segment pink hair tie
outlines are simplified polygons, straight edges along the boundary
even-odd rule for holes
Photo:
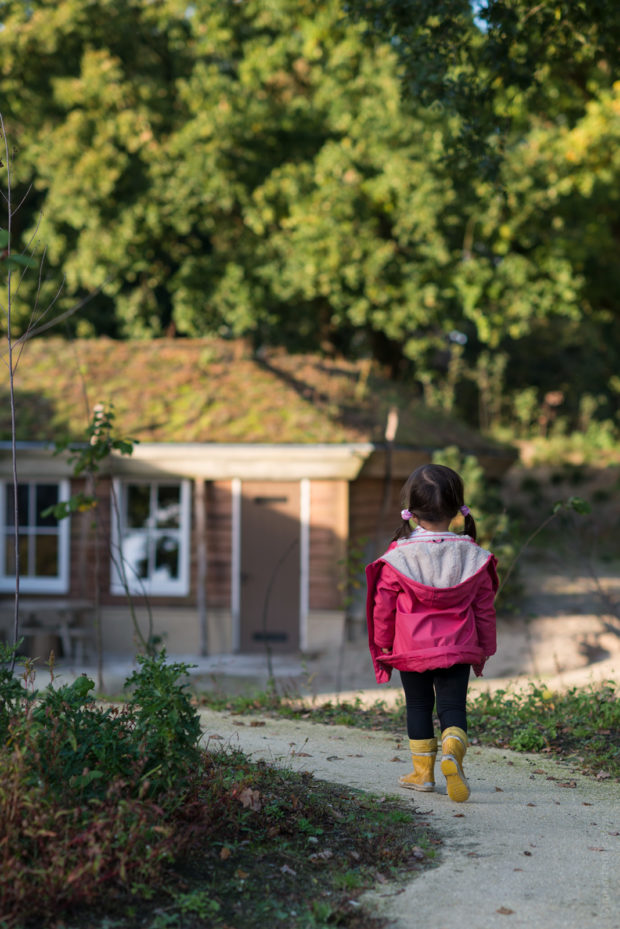
[[[413,514],[407,509],[403,509],[400,514],[402,519],[408,521],[413,518]]]
[[[470,515],[470,510],[468,506],[464,505],[460,507],[460,511],[464,517],[465,516]]]

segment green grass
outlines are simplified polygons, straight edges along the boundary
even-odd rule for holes
[[[544,752],[562,759],[576,761],[584,773],[594,776],[608,776],[620,781],[620,702],[617,698],[617,687],[613,680],[584,688],[572,688],[564,692],[551,692],[546,687],[532,683],[527,691],[517,693],[505,690],[471,696],[468,705],[469,733],[483,745],[496,746],[522,752]],[[309,705],[301,699],[282,698],[270,691],[250,697],[229,698],[207,695],[201,697],[202,702],[217,709],[235,712],[269,712],[291,718],[307,719],[328,724],[388,729],[401,734],[405,724],[403,701],[399,701],[393,708],[379,701],[365,708],[359,699],[349,702]]]

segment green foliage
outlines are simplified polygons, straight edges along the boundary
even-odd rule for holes
[[[188,664],[168,662],[163,652],[154,658],[138,657],[138,668],[125,682],[131,693],[122,708],[95,703],[93,696],[94,682],[84,675],[67,685],[57,686],[53,682],[42,692],[33,691],[31,673],[25,675],[25,687],[10,674],[8,667],[0,667],[0,694],[4,740],[11,744],[27,744],[32,783],[45,783],[51,791],[74,790],[83,803],[104,796],[110,784],[118,780],[127,783],[130,795],[160,798],[172,792],[167,802],[172,804],[175,793],[181,799],[200,766],[200,724],[185,683],[178,679],[187,674]],[[11,650],[5,646],[5,661]]]
[[[505,746],[518,751],[547,751],[577,761],[584,770],[599,776],[620,778],[620,704],[617,699],[615,684],[611,681],[598,685],[592,685],[582,689],[574,687],[564,692],[553,692],[543,685],[532,683],[527,691],[513,693],[507,690],[499,690],[492,693],[480,693],[470,700],[468,711],[471,729],[482,741]]]
[[[148,785],[149,794],[156,796],[163,791],[176,789],[182,794],[186,782],[191,779],[200,761],[200,722],[190,697],[187,680],[182,680],[191,666],[183,663],[168,663],[165,649],[153,657],[137,656],[138,669],[127,679],[126,686],[131,690],[128,702],[133,722],[132,739],[139,744],[142,768],[141,776]]]

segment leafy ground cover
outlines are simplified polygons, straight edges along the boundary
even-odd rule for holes
[[[316,781],[312,777],[251,762],[239,752],[209,752],[202,747],[199,719],[185,680],[186,665],[167,663],[165,654],[140,660],[139,669],[127,680],[128,694],[124,705],[105,705],[92,700],[93,682],[83,675],[70,685],[35,691],[32,665],[27,665],[21,680],[13,676],[6,647],[0,661],[0,929],[24,929],[44,925],[50,929],[253,929],[264,926],[309,929],[338,925],[354,929],[378,929],[383,923],[365,912],[358,899],[366,889],[432,865],[439,843],[411,805]]]
[[[579,689],[575,687],[563,692],[553,692],[545,687],[532,683],[528,690],[520,692],[502,690],[470,696],[468,710],[470,735],[477,743],[526,752],[543,752],[578,764],[583,773],[601,778],[610,777],[620,780],[620,702],[617,697],[617,685],[612,681]],[[401,700],[391,707],[380,701],[365,707],[360,700],[310,705],[300,698],[280,697],[272,691],[250,697],[226,697],[214,695],[202,695],[200,700],[216,709],[227,709],[236,713],[259,711],[341,725],[388,729],[402,734],[405,726],[404,706]]]

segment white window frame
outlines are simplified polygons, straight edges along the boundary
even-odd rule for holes
[[[174,534],[179,539],[179,576],[175,579],[164,581],[157,581],[152,578],[139,579],[127,572],[127,585],[131,594],[137,596],[174,596],[183,597],[189,595],[190,579],[191,488],[190,480],[173,478],[153,480],[123,478],[116,478],[113,482],[113,496],[111,502],[111,519],[114,556],[111,561],[111,594],[124,596],[127,592],[119,572],[121,547],[121,537],[124,533],[126,514],[126,501],[125,488],[129,485],[142,485],[150,487],[151,499],[156,487],[162,485],[178,485],[180,489],[180,502],[179,529],[152,529],[156,534],[163,533]]]
[[[69,591],[70,533],[70,517],[58,520],[57,528],[53,530],[58,536],[58,574],[54,576],[33,576],[20,572],[19,585],[20,593],[65,594]],[[8,575],[4,573],[6,562],[6,549],[8,538],[8,530],[14,531],[9,525],[6,511],[7,487],[13,486],[11,481],[1,480],[0,488],[0,592],[14,591],[16,584],[15,575]],[[20,486],[34,487],[45,484],[58,486],[58,502],[68,501],[70,497],[70,484],[68,480],[52,480],[42,477],[19,481]],[[32,538],[41,535],[52,534],[49,528],[32,526],[19,526],[19,536]]]

